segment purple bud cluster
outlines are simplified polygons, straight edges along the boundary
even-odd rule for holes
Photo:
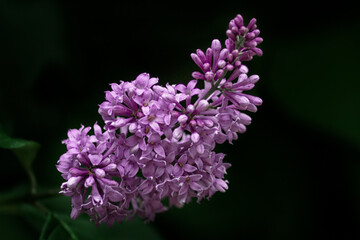
[[[173,206],[181,207],[193,198],[197,198],[198,203],[203,197],[208,199],[217,191],[223,192],[228,189],[228,181],[223,178],[231,164],[223,162],[225,154],[214,151],[216,145],[226,141],[230,143],[238,138],[238,134],[246,131],[246,126],[251,123],[251,118],[242,111],[255,112],[262,102],[260,98],[244,93],[252,88],[259,79],[257,75],[247,76],[248,68],[241,62],[251,60],[252,56],[262,54],[256,45],[262,41],[254,19],[245,28],[242,17],[239,15],[229,23],[229,28],[226,32],[228,38],[225,42],[226,47],[223,49],[219,40],[214,40],[206,52],[198,50],[191,57],[202,72],[195,72],[191,75],[196,79],[189,81],[187,85],[181,84],[158,86],[158,78],[151,77],[146,73],[140,74],[132,82],[111,83],[111,90],[105,92],[105,101],[99,105],[99,112],[104,122],[103,130],[96,122],[93,127],[93,133],[90,133],[91,127],[83,127],[69,130],[67,139],[63,141],[68,151],[60,157],[57,167],[65,181],[61,186],[61,193],[72,198],[72,210],[71,217],[75,219],[82,213],[88,214],[92,220],[99,224],[104,223],[111,224],[139,216],[148,220],[153,220],[156,214],[164,211]],[[199,80],[205,80],[202,89],[197,86]]]
[[[199,49],[194,53],[191,54],[192,59],[201,70],[201,72],[196,71],[192,73],[192,78],[205,80],[211,82],[215,82],[219,79],[223,78],[229,72],[234,71],[234,76],[231,77],[231,81],[235,79],[240,73],[247,73],[247,67],[241,63],[244,61],[250,61],[255,55],[260,56],[263,54],[261,49],[256,46],[264,40],[259,36],[260,32],[257,28],[255,17],[245,27],[242,15],[238,15],[229,22],[229,27],[225,34],[229,37],[225,42],[226,47],[222,49],[221,42],[217,39],[213,40],[210,48],[209,48],[204,52]]]

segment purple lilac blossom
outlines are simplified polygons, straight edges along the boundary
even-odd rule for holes
[[[99,105],[99,112],[104,122],[103,130],[96,122],[93,127],[93,133],[90,133],[91,127],[82,127],[68,131],[68,138],[62,142],[67,146],[67,152],[60,157],[57,167],[65,181],[61,186],[60,193],[72,198],[72,209],[71,216],[74,220],[82,213],[87,213],[96,224],[105,223],[109,225],[139,216],[148,220],[154,220],[155,214],[165,211],[172,206],[181,207],[195,197],[199,203],[204,198],[209,199],[216,191],[225,192],[228,188],[228,181],[223,178],[231,164],[223,162],[225,154],[215,152],[215,146],[226,141],[232,144],[251,122],[251,117],[243,111],[256,112],[263,101],[258,97],[243,93],[253,88],[259,79],[257,75],[248,76],[249,69],[242,62],[251,60],[254,55],[262,56],[262,52],[257,46],[262,40],[254,18],[245,27],[242,15],[238,15],[230,22],[224,49],[218,39],[213,40],[210,47],[204,52],[199,49],[190,56],[202,72],[193,72],[193,79],[186,84],[179,84],[162,86],[158,85],[158,78],[150,77],[149,73],[142,73],[131,82],[111,83],[111,90],[105,92],[105,101]],[[198,86],[199,81],[203,83],[203,88]]]

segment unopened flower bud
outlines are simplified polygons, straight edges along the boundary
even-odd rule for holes
[[[249,82],[254,84],[255,83],[259,81],[259,76],[257,75],[251,75],[248,79]]]
[[[244,26],[241,26],[239,30],[240,34],[243,35],[249,30]]]
[[[226,64],[227,63],[223,60],[219,60],[218,63],[218,68],[223,68]]]
[[[238,35],[239,33],[239,29],[235,26],[231,28],[231,30],[234,35]]]
[[[185,124],[187,122],[188,118],[188,116],[184,114],[181,115],[177,118],[179,119],[177,119],[180,124]]]
[[[214,122],[212,120],[208,119],[204,119],[203,121],[206,127],[211,128],[214,126]]]
[[[116,170],[117,166],[115,163],[112,163],[103,168],[103,170],[107,172],[111,172]]]
[[[214,39],[212,42],[212,43],[211,47],[213,51],[217,51],[217,52],[221,50],[221,43],[218,39]]]
[[[67,182],[67,187],[70,188],[75,188],[80,181],[83,177],[81,176],[77,176],[75,177],[71,177]]]
[[[196,71],[192,73],[192,77],[195,79],[205,79],[205,76],[201,73],[197,71]]]
[[[135,133],[137,129],[137,123],[133,122],[135,123],[131,123],[129,126],[129,132],[131,133]]]
[[[90,176],[86,179],[84,184],[86,188],[88,188],[92,186],[95,182],[95,180],[93,176],[94,175],[88,175]]]
[[[186,112],[191,113],[195,110],[195,108],[193,104],[189,104],[186,109]]]
[[[196,119],[196,121],[197,125],[201,128],[204,127],[204,122],[200,119]]]
[[[236,41],[236,37],[232,31],[231,30],[227,30],[226,33],[227,36],[234,41]]]
[[[240,72],[242,73],[246,73],[244,74],[248,73],[249,70],[247,66],[243,65],[240,67]]]
[[[243,18],[239,13],[235,18],[234,20],[237,26],[239,27],[243,26]]]
[[[173,132],[173,138],[176,138],[174,139],[179,140],[182,136],[184,132],[182,128],[183,127],[180,127],[176,128]]]
[[[98,169],[94,169],[96,170],[94,171],[96,176],[99,178],[103,178],[105,175],[105,171],[103,169],[99,168],[96,168]]]
[[[199,113],[200,112],[204,111],[208,109],[209,105],[208,101],[204,99],[200,100],[196,109]]]
[[[200,137],[199,133],[195,132],[191,134],[191,138],[192,142],[196,143],[199,142],[200,138]]]
[[[208,81],[212,81],[214,77],[214,73],[211,71],[209,71],[205,73],[205,79]]]

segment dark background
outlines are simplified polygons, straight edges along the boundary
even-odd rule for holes
[[[35,1],[12,1],[0,2],[0,123],[7,135],[37,141],[42,146],[33,165],[40,189],[55,189],[63,182],[55,167],[56,162],[65,149],[61,142],[65,137],[68,129],[102,122],[97,112],[98,106],[104,99],[104,91],[109,89],[109,83],[121,80],[131,81],[143,71],[159,77],[161,84],[191,81],[191,72],[198,69],[189,56],[198,48],[205,50],[214,38],[224,41],[228,22],[240,12],[247,22],[253,17],[257,18],[263,41],[261,45],[264,55],[247,64],[251,74],[258,74],[261,78],[253,93],[261,97],[264,103],[256,114],[251,114],[253,121],[247,132],[231,145],[218,146],[217,150],[227,154],[226,159],[233,166],[228,170],[229,190],[225,193],[216,193],[210,201],[204,200],[198,205],[195,200],[181,209],[172,208],[166,213],[158,214],[154,222],[144,225],[140,219],[132,223],[118,224],[108,229],[103,227],[97,228],[85,218],[67,222],[76,229],[92,232],[86,239],[94,239],[105,232],[109,233],[105,239],[142,239],[138,232],[151,232],[156,239],[360,239],[360,104],[359,61],[360,23],[358,9],[344,1],[321,3],[298,1],[268,1],[264,3],[253,1],[194,2],[190,4],[180,2],[147,3],[115,1],[111,2]],[[15,216],[0,208],[0,231],[5,236],[38,240],[41,228],[33,226],[31,214],[26,210]],[[0,190],[5,192],[27,182],[27,176],[10,151],[0,149]],[[70,211],[70,198],[61,197],[44,201],[49,208],[67,215]],[[145,234],[143,239],[153,239]],[[22,229],[23,235],[17,230]]]

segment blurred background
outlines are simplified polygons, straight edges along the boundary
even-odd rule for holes
[[[344,1],[322,3],[281,1],[268,1],[264,3],[256,1],[194,2],[189,5],[182,2],[143,3],[113,2],[38,1],[2,0],[0,6],[0,125],[7,136],[35,141],[41,145],[32,166],[40,190],[58,189],[63,180],[54,166],[66,147],[60,143],[66,137],[67,129],[103,122],[96,111],[111,83],[121,80],[130,81],[143,71],[159,78],[161,84],[186,82],[191,79],[191,72],[198,69],[189,56],[199,48],[205,50],[215,37],[224,42],[228,22],[240,12],[247,23],[254,16],[265,42],[260,45],[265,54],[246,64],[250,69],[250,74],[258,74],[261,78],[253,92],[265,101],[256,114],[251,114],[253,122],[245,133],[233,145],[225,144],[217,147],[217,151],[226,153],[226,161],[233,165],[228,171],[229,189],[226,193],[216,193],[210,201],[204,200],[198,205],[195,201],[180,209],[173,208],[157,216],[154,222],[145,224],[139,219],[110,227],[95,227],[85,216],[75,221],[69,219],[70,198],[59,197],[42,200],[42,204],[61,215],[60,223],[72,228],[79,239],[289,239],[360,239],[360,90],[359,63],[360,21],[357,8]],[[22,200],[0,205],[0,230],[2,239],[39,239],[41,233],[51,239],[69,239],[65,228],[60,228],[52,221],[54,232],[43,233],[45,217],[23,196]],[[27,175],[11,150],[0,148],[0,201],[24,195],[30,184]]]

